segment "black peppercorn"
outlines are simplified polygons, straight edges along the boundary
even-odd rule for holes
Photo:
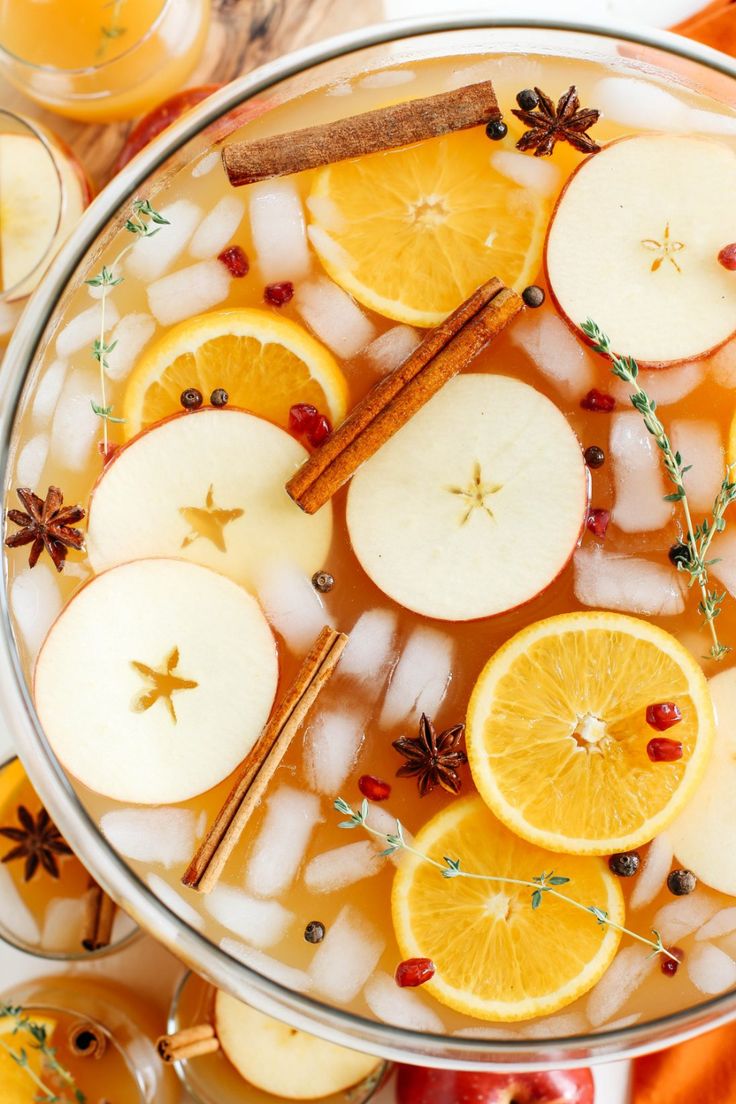
[[[229,400],[229,395],[227,391],[222,388],[217,388],[212,393],[210,397],[210,402],[212,406],[220,408],[226,406]]]
[[[676,543],[669,549],[668,556],[672,564],[677,567],[681,564],[685,564],[689,562],[690,558],[690,551],[687,545],[683,543]]]
[[[545,293],[543,289],[537,285],[530,285],[523,290],[522,295],[522,299],[526,306],[533,308],[537,308],[541,306],[545,300]]]
[[[316,590],[322,593],[327,593],[334,587],[334,577],[329,573],[325,571],[317,571],[312,577],[312,584]]]
[[[535,109],[539,103],[539,95],[532,89],[524,89],[517,94],[516,99],[517,104],[522,110],[531,111]]]
[[[676,869],[669,874],[667,880],[667,886],[670,892],[676,896],[682,896],[687,895],[693,892],[697,885],[697,880],[695,876],[691,871],[684,869]]]
[[[491,120],[485,128],[487,137],[494,141],[499,141],[506,137],[508,130],[507,126],[501,118]]]
[[[605,454],[603,449],[596,445],[591,445],[585,449],[584,458],[587,467],[594,470],[599,468],[605,463]]]
[[[203,400],[202,392],[195,388],[187,388],[180,394],[180,402],[182,407],[186,410],[195,410],[202,406]]]
[[[322,942],[326,933],[325,925],[319,921],[311,921],[305,926],[304,936],[305,940],[312,944],[317,944]]]
[[[630,852],[616,853],[609,857],[609,867],[612,873],[618,876],[627,878],[635,875],[638,871],[640,867],[640,858],[639,853],[635,851]]]

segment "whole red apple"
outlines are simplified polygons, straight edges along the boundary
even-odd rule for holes
[[[218,84],[211,84],[183,90],[166,99],[141,118],[129,134],[115,164],[114,172],[118,172],[139,152],[150,142],[188,110],[193,107],[222,86]]]
[[[523,1073],[461,1072],[406,1066],[398,1066],[397,1104],[594,1104],[594,1082],[590,1069],[559,1070]]]

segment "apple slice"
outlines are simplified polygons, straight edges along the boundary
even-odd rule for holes
[[[93,490],[89,510],[87,542],[89,561],[96,572],[126,561],[157,555],[182,557],[209,566],[250,587],[266,565],[286,559],[310,576],[324,566],[332,535],[332,515],[330,507],[310,517],[298,508],[287,495],[283,485],[308,456],[304,448],[282,429],[243,410],[203,408],[198,411],[173,416],[142,432],[113,456]]]
[[[148,804],[181,802],[207,790],[227,776],[249,752],[269,716],[279,678],[275,641],[259,605],[246,591],[222,575],[187,561],[161,558],[127,563],[93,578],[77,592],[53,624],[39,654],[33,680],[36,710],[54,752],[73,776],[94,791],[120,801]]]
[[[525,604],[546,588],[561,572],[571,556],[583,526],[587,497],[587,482],[580,444],[563,415],[549,399],[516,378],[466,373],[452,380],[380,449],[353,477],[347,502],[347,523],[354,551],[366,572],[381,590],[406,608],[430,617],[460,621],[492,616]]]
[[[61,217],[61,197],[58,169],[50,153],[41,142],[27,134],[6,134],[0,134],[0,292],[12,290],[21,285],[41,263],[53,243]]]
[[[215,1003],[215,1026],[218,1039],[227,1058],[246,1081],[279,1099],[318,1099],[342,1092],[362,1081],[379,1067],[381,1060],[317,1038],[278,1021],[248,1006],[222,991],[218,991]]]
[[[664,134],[637,136],[615,141],[582,163],[569,180],[560,197],[548,230],[545,259],[549,287],[560,311],[575,329],[591,317],[610,338],[614,349],[651,368],[704,357],[736,333],[736,279],[717,260],[722,246],[736,239],[736,150],[723,143],[703,138]]]
[[[704,776],[693,797],[679,816],[666,830],[679,864],[691,870],[707,885],[726,894],[736,897],[736,825],[733,814],[734,795],[736,786],[736,667],[713,676],[708,682],[716,714],[716,736],[712,755]],[[667,737],[677,740],[677,727],[665,733]]]

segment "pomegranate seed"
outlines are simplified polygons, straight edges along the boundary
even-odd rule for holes
[[[663,956],[661,962],[661,969],[663,974],[668,977],[672,977],[676,974],[680,964],[684,958],[684,954],[683,950],[677,947],[669,947],[665,949],[671,954],[675,956],[678,961],[673,961],[673,959]]]
[[[264,290],[264,300],[272,305],[280,307],[286,304],[293,298],[294,292],[294,287],[292,282],[288,281],[283,281],[267,285]]]
[[[616,403],[614,396],[600,391],[596,389],[591,389],[584,397],[579,404],[583,409],[595,412],[610,412],[614,410]]]
[[[358,781],[358,787],[362,795],[370,800],[378,802],[385,800],[390,796],[392,786],[388,783],[371,775],[362,775]]]
[[[671,762],[679,760],[683,757],[683,746],[681,742],[676,741],[663,737],[651,739],[648,743],[646,748],[649,759],[653,762]]]
[[[395,973],[395,982],[400,987],[418,987],[430,980],[435,975],[435,966],[431,959],[424,958],[410,958],[398,964]]]
[[[736,271],[736,242],[723,246],[718,255],[718,261],[724,268],[730,271]]]
[[[329,437],[332,431],[332,427],[328,418],[320,413],[314,421],[312,425],[307,432],[307,438],[310,444],[315,447],[319,445]]]
[[[303,403],[299,403],[291,406],[289,413],[289,428],[292,432],[301,434],[305,433],[315,425],[316,421],[319,416],[319,412],[316,407],[310,404]]]
[[[665,731],[679,723],[682,719],[682,715],[678,706],[672,702],[663,702],[650,705],[646,708],[646,721],[650,726],[658,731]]]
[[[603,509],[591,509],[588,514],[586,522],[588,530],[601,540],[605,538],[610,519],[610,511]]]
[[[218,255],[218,260],[222,262],[234,278],[241,278],[246,276],[249,270],[249,261],[243,249],[238,244],[227,248]]]

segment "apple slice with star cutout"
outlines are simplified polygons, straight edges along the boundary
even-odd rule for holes
[[[210,567],[251,588],[263,567],[285,558],[309,576],[324,566],[332,536],[332,513],[329,507],[310,517],[294,504],[283,487],[307,456],[305,449],[284,430],[243,410],[204,408],[195,412],[175,415],[142,432],[113,456],[93,489],[89,511],[87,541],[89,561],[96,572],[130,560],[159,555],[182,557]]]
[[[222,781],[250,751],[268,718],[277,688],[278,666],[275,641],[259,605],[248,592],[229,579],[205,567],[182,560],[160,558],[136,561],[115,567],[92,579],[75,594],[52,626],[40,652],[33,680],[37,714],[53,749],[66,769],[88,788],[119,801],[147,804],[182,802]]]
[[[736,150],[717,140],[659,133],[616,140],[583,162],[572,175],[560,197],[548,230],[544,257],[551,295],[563,315],[576,330],[590,317],[607,333],[616,352],[634,357],[641,365],[656,367],[703,358],[736,333],[736,279],[717,261],[720,249],[736,238]]]
[[[360,468],[352,480],[347,502],[347,523],[353,548],[367,575],[389,596],[410,610],[434,618],[461,621],[492,616],[521,606],[545,589],[561,572],[571,556],[583,527],[587,498],[587,481],[580,443],[561,412],[548,398],[517,379],[483,374],[463,374],[452,380]]]

